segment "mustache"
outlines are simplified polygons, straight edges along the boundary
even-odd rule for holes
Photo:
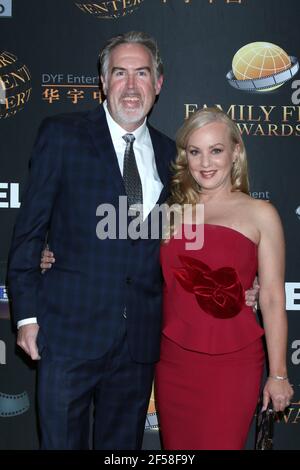
[[[141,99],[141,97],[140,93],[136,92],[127,92],[121,95],[121,99],[128,98],[136,98]]]

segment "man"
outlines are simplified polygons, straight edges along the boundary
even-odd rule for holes
[[[102,85],[107,101],[95,111],[60,116],[48,119],[42,124],[32,158],[31,174],[16,226],[10,255],[9,278],[15,317],[18,323],[18,344],[34,360],[40,359],[38,370],[38,400],[43,449],[88,449],[90,403],[94,402],[94,449],[137,449],[141,446],[155,363],[159,357],[161,318],[161,280],[158,239],[109,238],[101,239],[97,236],[98,207],[109,202],[116,210],[117,221],[120,215],[119,196],[128,197],[130,207],[142,205],[145,224],[155,204],[162,204],[167,196],[171,161],[175,155],[175,144],[148,124],[146,118],[161,90],[163,79],[162,63],[155,41],[143,33],[130,32],[111,39],[100,55]],[[39,268],[39,258],[46,237],[57,258],[54,267],[41,276]]]
[[[38,403],[42,442],[41,449],[87,449],[88,445],[90,404],[94,399],[94,449],[140,449],[155,364],[159,357],[161,317],[161,276],[159,264],[159,240],[99,239],[96,232],[98,220],[97,209],[101,204],[110,203],[115,207],[118,221],[119,213],[119,196],[136,197],[130,193],[130,185],[138,186],[145,219],[155,204],[166,200],[170,161],[175,155],[174,142],[147,124],[146,117],[160,92],[163,81],[163,67],[155,41],[144,33],[130,32],[110,40],[100,55],[102,86],[108,100],[96,110],[46,119],[41,127],[32,156],[30,178],[16,225],[10,254],[9,277],[15,319],[18,323],[18,343],[33,360],[40,359],[38,370]],[[39,258],[46,237],[56,256],[55,266],[41,277],[39,269]],[[138,170],[139,183],[132,182],[130,173],[122,178],[126,165],[132,168],[132,155]]]

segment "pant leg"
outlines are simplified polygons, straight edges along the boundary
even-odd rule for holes
[[[94,449],[117,449],[132,450],[141,448],[144,431],[147,410],[151,393],[154,369],[154,364],[143,364],[134,362],[131,358],[128,347],[125,330],[110,357],[107,358],[106,369],[104,373],[103,378],[98,384],[95,394]]]
[[[125,324],[122,324],[114,345],[103,357],[95,360],[81,360],[63,357],[57,357],[46,346],[42,353],[42,358],[39,362],[38,385],[38,398],[40,425],[42,441],[41,449],[88,449],[89,445],[90,425],[90,405],[94,398],[94,449],[139,449],[142,444],[146,416],[153,380],[154,364],[142,364],[134,362],[131,358],[127,344]]]
[[[51,450],[56,449],[88,449],[89,445],[89,424],[90,406],[92,398],[95,381],[94,371],[92,369],[96,367],[91,361],[87,361],[64,357],[56,357],[48,348],[44,348],[38,368],[38,398],[39,420],[41,435],[41,449]]]

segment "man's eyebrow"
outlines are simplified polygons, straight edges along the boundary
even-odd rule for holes
[[[141,70],[146,70],[150,72],[151,72],[151,68],[148,66],[145,66],[141,67],[134,69],[138,71]]]
[[[148,66],[144,66],[136,68],[133,70],[137,71],[146,70],[151,73],[151,68]],[[115,66],[114,68],[113,66],[111,73],[114,73],[116,71],[126,71],[127,69],[123,67],[121,67]]]
[[[125,71],[126,69],[122,67],[113,67],[111,71],[112,73],[116,71]]]

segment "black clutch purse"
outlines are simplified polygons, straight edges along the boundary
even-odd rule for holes
[[[268,407],[265,411],[261,411],[262,406],[262,402],[260,402],[257,408],[256,421],[256,431],[255,446],[255,450],[273,450],[274,427],[274,423],[275,413],[271,405],[268,405]]]

